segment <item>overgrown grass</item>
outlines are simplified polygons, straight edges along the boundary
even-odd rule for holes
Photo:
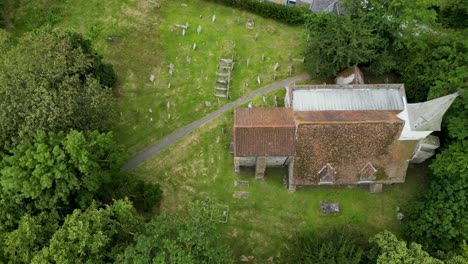
[[[401,223],[397,219],[397,208],[405,209],[407,202],[426,188],[424,172],[421,168],[410,168],[406,183],[384,187],[384,193],[370,195],[367,188],[327,187],[317,187],[302,189],[293,193],[289,192],[282,183],[282,179],[288,173],[283,169],[267,169],[266,180],[254,181],[253,170],[246,169],[237,174],[233,170],[233,158],[229,151],[229,145],[232,140],[232,132],[233,112],[226,114],[196,131],[137,168],[135,173],[147,181],[160,183],[164,190],[164,195],[161,211],[166,212],[177,211],[190,201],[198,199],[211,199],[222,205],[229,205],[229,222],[221,227],[227,244],[233,249],[237,259],[241,255],[254,256],[257,263],[264,263],[271,259],[276,260],[286,245],[286,240],[296,233],[307,230],[322,231],[334,226],[347,224],[363,233],[362,241],[382,230],[387,229],[401,236],[403,231]],[[339,216],[320,216],[319,211],[319,201],[336,201],[340,203],[342,212]],[[254,100],[254,106],[273,106],[275,92],[265,97],[266,104],[261,97]],[[234,180],[245,180],[250,182],[249,189],[242,189],[234,186]],[[251,195],[246,199],[237,199],[232,196],[236,191],[247,191]]]

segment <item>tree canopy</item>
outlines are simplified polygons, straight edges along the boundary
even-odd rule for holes
[[[147,224],[143,232],[136,237],[136,244],[127,248],[124,254],[120,256],[119,262],[126,263],[217,263],[231,263],[231,252],[220,242],[221,238],[217,229],[218,221],[216,220],[221,213],[216,209],[214,203],[198,201],[188,206],[186,214],[163,214],[156,217]]]
[[[12,149],[8,150],[0,164],[0,184],[3,192],[20,199],[32,200],[34,205],[38,209],[52,209],[71,204],[77,204],[84,208],[88,205],[100,188],[111,180],[111,176],[119,170],[122,158],[121,150],[114,141],[111,133],[102,134],[97,132],[85,133],[73,131],[68,134],[39,131],[32,139],[22,141]]]
[[[102,62],[102,58],[94,51],[89,40],[77,33],[56,31],[49,28],[45,28],[28,33],[14,41],[6,41],[0,42],[0,142],[7,142],[17,141],[30,136],[38,129],[54,132],[67,131],[71,129],[86,130],[108,130],[111,121],[113,100],[111,87],[115,81],[115,76],[111,66]]]

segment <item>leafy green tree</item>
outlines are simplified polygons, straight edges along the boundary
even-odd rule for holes
[[[421,245],[412,242],[408,247],[406,242],[398,240],[395,235],[388,231],[384,231],[376,235],[369,240],[370,246],[368,257],[372,263],[383,264],[442,264],[445,262],[432,257],[422,249]]]
[[[429,190],[422,199],[414,203],[407,212],[407,227],[410,238],[421,244],[426,248],[433,252],[439,250],[443,250],[447,252],[453,251],[457,252],[461,251],[460,246],[464,240],[468,240],[468,140],[461,140],[453,143],[440,154],[439,153],[431,166],[433,173]]]
[[[332,229],[322,234],[318,234],[311,232],[307,232],[303,234],[296,234],[291,241],[289,248],[286,252],[283,261],[285,263],[301,263],[326,264],[330,263],[337,264],[356,264],[361,263],[364,252],[357,240],[357,235],[349,229],[349,227],[344,226],[344,227]]]
[[[176,214],[172,215],[168,214],[163,214],[158,216],[146,225],[143,232],[136,237],[136,245],[128,247],[125,252],[119,259],[119,263],[192,263],[232,263],[231,252],[220,242],[222,241],[217,230],[218,221],[220,214],[212,203],[198,201],[188,207],[187,215]]]
[[[104,185],[110,181],[112,176],[119,170],[122,163],[122,152],[115,142],[111,133],[100,133],[96,132],[88,133],[73,131],[67,134],[63,133],[48,133],[40,131],[30,140],[23,140],[18,145],[7,152],[0,163],[0,185],[4,193],[18,200],[30,200],[37,209],[73,208],[77,205],[85,208]]]
[[[464,0],[445,0],[441,1],[441,5],[440,12],[439,16],[442,23],[446,26],[454,28],[468,28],[468,1]]]
[[[59,226],[59,216],[56,211],[50,212],[45,212],[45,211],[35,216],[27,214],[22,217],[20,221],[17,229],[6,235],[4,251],[10,262],[17,263],[30,263],[34,255],[41,250],[43,246],[48,244],[49,240],[52,236]]]
[[[128,245],[133,241],[134,234],[138,232],[142,226],[143,222],[142,217],[137,214],[131,203],[127,200],[116,200],[113,205],[108,205],[104,208],[98,208],[96,203],[92,203],[90,207],[84,211],[76,210],[65,218],[64,224],[55,232],[50,240],[48,247],[44,247],[39,253],[34,256],[32,263],[106,263],[113,262],[118,254],[123,252]]]
[[[334,77],[338,71],[355,64],[371,62],[377,56],[376,49],[380,41],[369,26],[359,19],[353,19],[349,16],[336,16],[332,14],[321,14],[317,15],[310,15],[305,25],[306,31],[306,40],[308,44],[305,53],[305,65],[307,70],[314,76],[321,78],[327,78]]]
[[[90,42],[77,33],[55,31],[50,28],[46,28],[29,33],[18,39],[15,45],[0,43],[0,142],[16,142],[20,139],[29,137],[38,129],[55,132],[66,131],[71,129],[86,130],[107,130],[110,126],[113,114],[112,107],[114,101],[110,87],[116,80],[110,65],[103,64],[101,57],[93,49]]]

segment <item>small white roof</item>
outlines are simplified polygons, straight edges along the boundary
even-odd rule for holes
[[[356,87],[344,86],[332,86],[332,88],[317,88],[301,89],[300,87],[293,89],[292,100],[292,106],[295,111],[315,111],[338,110],[404,110],[404,96],[399,88],[390,87],[388,88],[376,88],[369,85],[356,85]]]

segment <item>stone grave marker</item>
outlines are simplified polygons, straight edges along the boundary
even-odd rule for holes
[[[244,188],[249,188],[249,181],[247,181],[235,180],[234,183],[235,187]]]
[[[235,192],[233,196],[235,198],[244,198],[244,199],[249,197],[249,192],[238,191],[240,192]]]
[[[202,28],[200,24],[197,28],[197,32],[199,36],[200,35],[202,31]]]
[[[246,23],[246,28],[253,29],[254,25],[254,23],[253,19],[248,19]]]
[[[195,42],[192,47],[192,50],[195,50],[197,48],[197,44]]]
[[[261,80],[259,74],[257,77],[257,81],[259,85],[261,84]]]
[[[216,15],[213,15],[212,18],[212,22],[213,24],[216,20]]]
[[[249,67],[250,63],[250,58],[248,58],[246,62],[246,66]]]
[[[152,73],[150,76],[150,81],[153,82],[154,82],[155,78],[155,77]]]
[[[340,206],[338,202],[319,202],[320,209],[320,213],[323,215],[336,215],[340,214]]]
[[[274,71],[277,71],[279,68],[279,63],[277,62],[274,67]]]
[[[169,66],[169,74],[172,75],[173,75],[174,68],[174,64],[170,63]]]

